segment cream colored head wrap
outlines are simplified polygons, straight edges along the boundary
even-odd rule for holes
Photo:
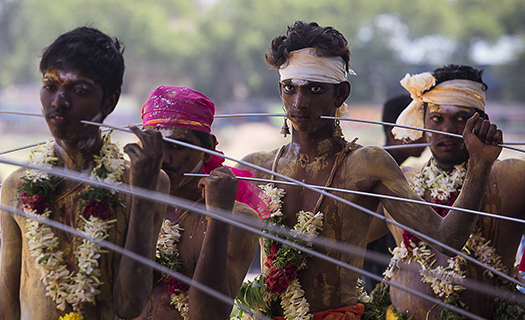
[[[347,80],[347,73],[344,60],[340,57],[333,57],[319,56],[315,48],[306,48],[291,52],[288,61],[279,67],[280,80],[298,79],[315,82],[334,84],[338,84]],[[336,117],[347,117],[349,111],[345,102],[336,111]],[[350,69],[348,73],[351,75],[357,75],[354,70]]]
[[[292,51],[289,60],[279,68],[280,77],[281,81],[291,79],[300,79],[315,82],[334,84],[337,84],[346,81],[347,74],[344,60],[340,57],[319,57],[315,48],[306,48],[300,50]],[[355,75],[354,71],[350,69],[350,74]]]
[[[485,112],[485,93],[483,90],[483,84],[469,80],[451,80],[443,82],[434,87],[435,80],[432,74],[427,72],[411,76],[407,73],[405,77],[400,82],[403,87],[411,94],[412,101],[403,111],[397,119],[396,124],[424,128],[424,116],[423,103],[446,104],[468,107],[473,107]],[[394,137],[399,140],[406,139],[414,141],[422,137],[422,131],[394,127],[392,130]],[[431,88],[430,92],[424,92]]]

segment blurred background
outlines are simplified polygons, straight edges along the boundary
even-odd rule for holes
[[[323,26],[332,25],[345,35],[351,48],[351,65],[358,75],[349,77],[353,91],[348,101],[351,117],[380,121],[382,105],[387,98],[405,91],[398,82],[407,73],[430,71],[445,64],[466,64],[485,69],[484,80],[489,85],[487,111],[493,121],[503,128],[506,141],[525,141],[525,89],[523,80],[525,69],[525,1],[521,0],[286,0],[66,0],[0,0],[0,110],[40,112],[39,92],[41,75],[37,69],[42,50],[60,34],[79,26],[90,25],[118,38],[125,44],[126,69],[122,96],[115,112],[105,122],[115,125],[125,125],[131,122],[140,122],[140,109],[152,90],[161,85],[188,86],[203,92],[216,103],[217,114],[247,112],[282,112],[277,87],[278,73],[265,64],[263,56],[273,38],[283,33],[296,20],[315,21]],[[279,135],[282,118],[257,118],[216,119],[213,129],[220,142],[218,148],[237,158],[257,150],[271,150],[290,140]],[[45,122],[42,118],[0,114],[0,151],[44,140],[49,136]],[[342,127],[348,140],[358,135],[362,145],[384,145],[384,135],[380,126],[345,122]],[[115,138],[123,143],[136,140],[132,135],[115,133]],[[0,181],[15,168],[0,165]],[[27,152],[16,152],[8,156],[27,161]],[[525,157],[522,153],[505,151],[502,157]]]

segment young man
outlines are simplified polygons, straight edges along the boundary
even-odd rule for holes
[[[101,137],[98,126],[82,124],[81,120],[100,122],[114,110],[121,92],[124,62],[119,42],[93,28],[81,27],[61,35],[44,51],[39,68],[43,74],[43,84],[40,94],[43,112],[50,131],[55,140],[44,145],[32,156],[32,164],[55,167],[89,174],[92,178],[112,184],[128,184],[132,189],[141,188],[167,193],[169,186],[168,178],[161,170],[163,152],[161,135],[153,130],[145,133],[136,128],[131,129],[142,142],[142,148],[135,144],[129,144],[124,149],[130,158],[130,164],[126,163],[116,145],[111,143],[108,136]],[[7,211],[1,211],[2,261],[0,280],[0,319],[97,319],[132,318],[140,314],[152,289],[152,269],[133,260],[104,250],[98,245]],[[141,198],[100,188],[69,178],[62,178],[38,171],[21,168],[9,176],[2,186],[1,197],[2,204],[20,209],[29,214],[46,217],[118,245],[150,259],[155,256],[155,245],[166,207]]]
[[[486,86],[482,80],[482,71],[463,65],[449,65],[436,69],[429,78],[428,74],[416,75],[402,80],[403,86],[411,93],[414,100],[400,117],[400,124],[411,123],[419,127],[460,134],[468,124],[466,120],[476,113],[487,119],[485,112],[485,94]],[[506,308],[498,308],[504,301],[498,301],[490,295],[458,287],[455,291],[447,288],[448,280],[437,281],[440,273],[448,275],[444,279],[448,278],[457,280],[462,276],[491,285],[501,285],[501,280],[471,262],[465,262],[457,257],[453,259],[453,264],[449,267],[448,257],[429,247],[431,256],[424,256],[418,260],[426,269],[423,280],[419,273],[392,267],[386,273],[388,278],[403,285],[430,295],[439,296],[447,302],[463,307],[467,306],[469,311],[488,319],[511,319],[510,315],[505,315]],[[458,196],[466,192],[464,177],[465,171],[470,169],[472,159],[463,140],[439,134],[427,133],[427,138],[431,145],[432,156],[428,163],[418,167],[404,167],[403,171],[417,193],[427,201],[442,204],[452,204]],[[464,250],[480,261],[514,276],[516,271],[514,267],[515,254],[525,228],[523,224],[481,216],[477,220],[475,229]],[[486,185],[481,206],[482,211],[521,219],[525,218],[525,161],[513,159],[494,162]],[[441,307],[391,287],[391,299],[396,310],[405,317],[414,316],[413,320],[422,319],[440,319]],[[403,254],[394,259],[407,261],[415,259],[414,248],[426,245],[413,237],[410,233],[394,226],[388,225]],[[393,131],[397,138],[405,138],[411,134],[396,127]],[[434,78],[436,82],[423,89],[414,84],[433,82]],[[447,215],[447,210],[435,209],[443,215]],[[525,316],[524,312],[515,319]],[[443,316],[448,312],[444,309]]]
[[[349,66],[349,51],[345,37],[332,27],[321,27],[315,23],[298,22],[288,28],[287,34],[273,39],[270,51],[266,56],[266,61],[280,72],[279,88],[286,112],[293,125],[292,141],[278,150],[249,154],[244,160],[310,184],[370,192],[413,199],[420,199],[411,189],[396,163],[388,154],[378,147],[361,148],[354,142],[348,142],[336,132],[336,121],[321,119],[320,116],[333,116],[349,96],[351,84],[345,79]],[[301,310],[307,310],[320,318],[329,313],[338,313],[342,319],[358,319],[363,311],[363,305],[357,305],[357,294],[356,285],[359,274],[337,266],[318,258],[311,257],[297,275],[304,294],[305,301],[299,303]],[[368,231],[372,217],[368,214],[328,197],[321,198],[318,193],[296,186],[282,186],[285,191],[282,209],[287,227],[293,227],[297,221],[296,214],[303,210],[324,214],[321,236],[348,244],[365,250]],[[456,212],[443,218],[436,214],[431,208],[387,200],[380,201],[398,221],[457,248],[461,248],[475,223],[477,217]],[[465,192],[458,201],[458,206],[479,209],[480,199],[476,195],[483,191],[491,165],[500,153],[500,147],[493,145],[501,141],[500,131],[480,132],[479,128],[491,127],[490,122],[481,120],[477,115],[470,119],[464,135],[471,156]],[[350,265],[361,268],[364,256],[344,254],[329,248],[317,246],[316,250]],[[339,196],[371,210],[376,210],[380,200],[372,197],[335,193]],[[271,315],[277,316],[294,313],[291,307],[284,311],[277,305]],[[281,254],[280,248],[277,253],[273,250],[267,260],[269,267],[276,263],[274,257]],[[271,285],[275,282],[270,274],[265,281]],[[270,178],[265,174],[255,172],[256,177]]]
[[[210,219],[198,213],[169,206],[158,243],[157,261],[179,272],[232,298],[232,302],[238,291],[256,253],[258,236],[215,219]],[[258,220],[257,212],[250,207],[261,209],[265,205],[257,195],[263,193],[247,182],[238,182],[231,170],[221,165],[223,159],[200,151],[164,141],[164,157],[162,169],[169,175],[171,185],[170,190],[171,195],[206,205],[208,209],[218,208],[229,211],[235,216],[244,216]],[[160,131],[164,137],[182,141],[209,149],[214,150],[217,143],[216,137],[210,133],[215,109],[213,102],[199,92],[189,88],[161,86],[152,92],[142,109],[143,127]],[[216,299],[202,291],[185,285],[165,275],[155,274],[155,286],[148,304],[138,319],[228,319],[232,306]],[[204,173],[211,173],[207,178],[184,176],[184,173]]]

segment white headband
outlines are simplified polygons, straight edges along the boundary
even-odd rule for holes
[[[316,52],[316,48],[306,48],[296,51],[292,51],[289,60],[279,68],[280,78],[281,81],[291,79],[300,79],[315,82],[334,84],[338,84],[342,82],[346,81],[347,74],[344,60],[340,57],[319,57]],[[352,75],[357,75],[351,68],[348,72]]]
[[[485,93],[483,90],[483,84],[469,80],[452,80],[443,82],[433,88],[435,81],[433,75],[428,72],[412,76],[408,74],[400,81],[401,85],[410,92],[412,101],[403,111],[397,119],[396,124],[424,128],[424,117],[423,102],[441,105],[448,104],[467,107],[472,107],[485,112]],[[422,137],[422,132],[419,131],[395,127],[391,130],[395,138],[400,140],[407,139],[414,141]],[[430,92],[424,92],[431,88]]]

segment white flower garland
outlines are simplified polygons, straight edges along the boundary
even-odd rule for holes
[[[177,244],[180,240],[182,228],[180,228],[179,224],[176,224],[165,218],[157,241],[156,257],[160,257],[160,253],[163,252],[169,255],[177,254],[175,255],[179,258],[179,254]],[[183,292],[176,294],[170,294],[171,298],[171,302],[179,312],[185,320],[189,319],[188,292]]]
[[[453,172],[450,174],[444,171],[437,166],[433,158],[432,158],[430,162],[420,173],[412,175],[412,188],[418,196],[423,197],[426,190],[430,190],[430,195],[432,199],[438,199],[442,201],[450,199],[451,194],[455,192],[460,193],[466,174],[466,163],[455,166]]]
[[[63,251],[57,250],[59,243],[58,239],[49,226],[32,219],[25,218],[27,231],[25,235],[28,239],[28,246],[32,257],[35,257],[35,267],[41,274],[40,280],[46,285],[46,295],[51,297],[57,304],[58,310],[65,310],[66,302],[72,305],[74,311],[79,312],[85,302],[95,303],[95,296],[101,292],[97,289],[101,283],[99,279],[101,275],[98,259],[103,252],[100,245],[84,239],[82,243],[74,253],[78,260],[78,273],[70,272],[63,260]],[[109,175],[103,182],[119,184],[125,169],[125,163],[117,145],[110,142],[109,135],[102,138],[104,143],[99,156],[95,156],[95,166],[90,174],[92,178],[96,177],[97,172],[103,165]],[[31,163],[35,165],[46,166],[52,166],[58,159],[54,153],[55,142],[47,140],[45,144],[39,146],[39,150],[32,152]],[[88,221],[81,216],[84,222],[84,233],[89,236],[100,239],[106,238],[111,224],[117,220],[106,221],[92,216]],[[50,178],[47,173],[37,170],[28,170],[27,177],[34,182],[42,181]],[[24,205],[21,209],[26,213],[32,215],[38,214]],[[52,211],[48,210],[41,215],[48,219]]]
[[[399,267],[399,261],[409,262],[416,261],[421,265],[420,273],[422,277],[421,281],[430,284],[436,296],[444,299],[465,289],[461,284],[465,281],[465,272],[460,269],[465,260],[459,256],[446,260],[450,264],[446,267],[440,266],[432,268],[436,260],[425,242],[421,241],[416,244],[410,239],[411,255],[403,242],[391,252],[393,256],[387,269],[383,274],[388,281],[392,278],[394,268]],[[456,167],[450,175],[437,167],[433,158],[429,165],[425,167],[419,175],[414,174],[412,179],[414,191],[420,196],[424,196],[425,190],[430,190],[432,199],[438,199],[444,201],[450,199],[452,193],[459,193],[463,184],[466,173],[465,163]],[[461,251],[474,257],[485,264],[500,270],[504,269],[500,257],[495,252],[495,248],[491,247],[482,235],[480,229],[476,228]],[[493,274],[488,270],[484,270],[491,278]]]

